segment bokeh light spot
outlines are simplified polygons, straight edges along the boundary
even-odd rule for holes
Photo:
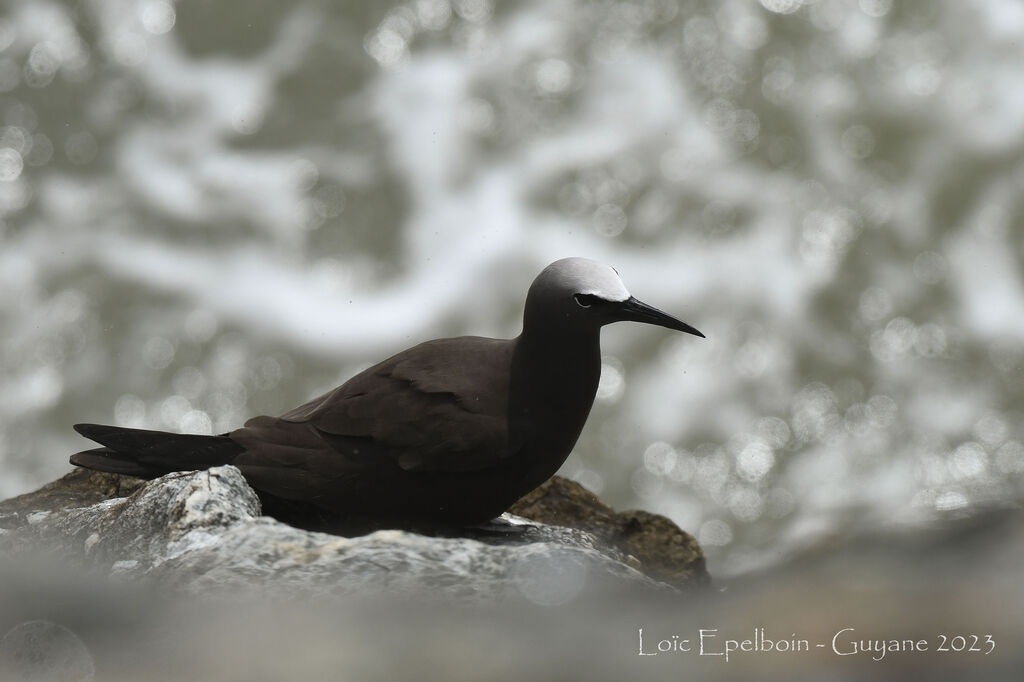
[[[145,342],[142,348],[142,358],[146,365],[153,369],[158,370],[164,369],[173,361],[175,354],[175,347],[173,343],[164,337],[157,336],[151,338]]]
[[[750,482],[758,482],[767,475],[774,465],[775,459],[773,452],[766,444],[759,441],[754,441],[747,445],[736,457],[736,472],[742,478]]]
[[[21,154],[16,150],[9,147],[0,148],[0,182],[11,182],[19,178],[24,167],[24,163]]]
[[[176,11],[174,5],[166,0],[144,0],[139,9],[139,19],[144,29],[151,34],[160,35],[169,32],[174,27],[176,19]]]
[[[705,522],[701,525],[698,534],[698,541],[701,545],[712,546],[724,546],[730,544],[733,540],[733,531],[731,526],[725,521],[718,519],[713,519]]]

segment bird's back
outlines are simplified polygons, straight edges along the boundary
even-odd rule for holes
[[[368,400],[383,407],[412,397],[433,394],[449,394],[468,411],[498,416],[506,413],[511,361],[515,341],[469,336],[430,340],[401,352],[363,371],[335,389],[281,415],[281,419],[299,422],[314,419],[331,419],[340,406],[348,401],[369,396]]]

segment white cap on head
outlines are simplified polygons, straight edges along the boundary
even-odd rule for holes
[[[631,296],[616,271],[611,267],[589,259],[578,257],[571,257],[556,261],[548,266],[542,274],[551,284],[576,294],[592,295],[605,300],[619,302],[628,300]]]

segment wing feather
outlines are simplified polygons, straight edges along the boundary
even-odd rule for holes
[[[512,342],[463,336],[420,344],[360,373],[340,387],[278,417],[257,417],[232,434],[232,438],[247,448],[238,465],[287,467],[305,470],[325,479],[394,466],[407,471],[472,471],[494,466],[518,448],[510,440],[506,414]]]

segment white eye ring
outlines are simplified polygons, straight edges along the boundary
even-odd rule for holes
[[[580,307],[585,308],[589,308],[593,305],[593,301],[595,297],[591,295],[581,294],[575,294],[573,297],[575,301]]]

